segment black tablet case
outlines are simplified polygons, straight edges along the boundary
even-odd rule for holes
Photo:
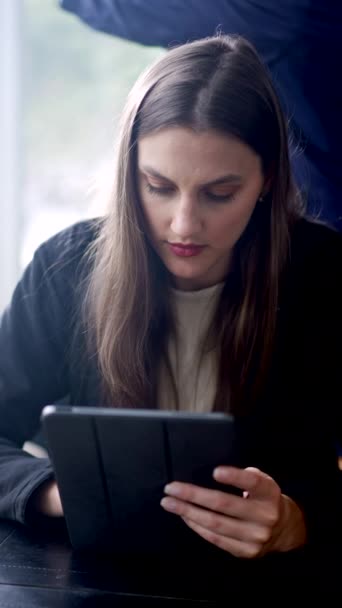
[[[234,423],[232,417],[221,414],[195,415],[179,413],[159,413],[155,416],[152,412],[83,408],[60,407],[46,408],[42,420],[60,493],[70,540],[75,549],[88,549],[118,553],[140,553],[144,554],[173,553],[201,550],[205,542],[186,526],[179,516],[166,512],[160,505],[166,483],[176,480],[189,482],[206,487],[224,489],[212,479],[212,472],[217,465],[238,465],[238,455],[234,440]]]

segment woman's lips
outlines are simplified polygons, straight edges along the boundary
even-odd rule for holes
[[[206,246],[192,245],[184,245],[177,243],[170,243],[168,242],[169,247],[173,254],[180,257],[191,257],[199,255],[203,250]]]

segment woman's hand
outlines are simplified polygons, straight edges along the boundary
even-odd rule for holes
[[[34,510],[51,517],[59,517],[63,516],[63,510],[57,484],[55,480],[49,480],[42,485],[39,489],[37,489],[32,499],[32,506]]]
[[[173,482],[165,487],[165,491],[168,496],[162,499],[161,504],[166,510],[179,515],[189,527],[206,540],[237,557],[246,558],[260,557],[270,552],[284,552],[303,546],[306,541],[306,527],[302,511],[294,501],[281,493],[279,486],[273,479],[258,469],[252,468],[241,469],[221,466],[215,469],[213,476],[218,482],[236,487],[243,490],[243,497],[216,490],[212,490],[180,482]]]

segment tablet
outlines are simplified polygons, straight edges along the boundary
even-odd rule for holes
[[[181,412],[60,406],[47,405],[42,412],[42,425],[59,489],[71,545],[78,550],[95,550],[129,554],[174,552],[194,550],[195,533],[188,528],[179,516],[166,512],[160,505],[165,484],[175,480],[188,482],[209,488],[230,489],[215,482],[212,476],[214,468],[219,465],[239,465],[235,441],[234,420],[231,415],[219,413],[197,414]]]

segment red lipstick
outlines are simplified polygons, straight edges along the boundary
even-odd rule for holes
[[[184,245],[180,243],[168,243],[169,246],[172,252],[173,253],[177,256],[182,257],[191,257],[199,255],[203,250],[206,246],[194,245],[195,244]]]

